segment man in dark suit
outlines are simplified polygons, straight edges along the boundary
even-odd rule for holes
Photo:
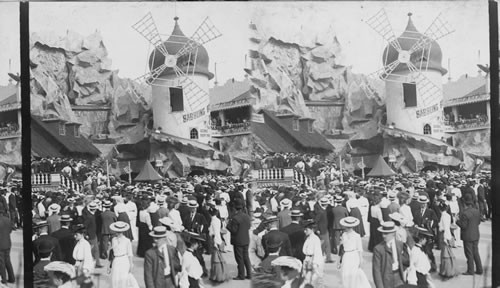
[[[404,243],[395,239],[396,228],[394,222],[390,221],[386,221],[377,229],[383,234],[384,241],[376,246],[373,251],[372,272],[375,285],[376,288],[395,288],[404,284],[404,278],[403,274],[405,270],[409,265],[409,255]]]
[[[8,197],[8,201],[9,213],[10,219],[14,230],[17,229],[18,216],[17,215],[17,204],[15,191],[17,190],[17,187],[11,187],[11,192]]]
[[[304,260],[305,256],[302,250],[306,235],[305,236],[304,228],[299,224],[303,214],[300,210],[292,210],[291,213],[292,223],[282,228],[280,231],[287,234],[290,240],[291,244],[292,256],[302,261]]]
[[[146,288],[178,287],[176,276],[182,269],[178,255],[178,252],[176,248],[167,244],[167,232],[166,227],[160,226],[154,228],[150,234],[153,238],[156,244],[154,247],[146,251],[144,259],[144,279]],[[170,267],[170,271],[165,271],[166,265],[167,260]]]
[[[42,287],[48,287],[50,284],[50,279],[48,273],[44,271],[44,267],[52,261],[50,260],[53,248],[52,243],[48,242],[42,242],[39,248],[39,253],[41,258],[39,262],[33,266],[33,284],[35,288]]]
[[[96,268],[100,268],[104,267],[100,264],[99,249],[97,234],[97,221],[96,216],[97,204],[92,201],[83,209],[82,213],[84,222],[84,226],[86,227],[87,233],[89,240],[88,240],[91,246],[92,254],[93,257],[96,262]]]
[[[481,222],[480,213],[478,209],[474,207],[475,203],[474,203],[472,195],[468,194],[462,197],[465,205],[465,209],[460,214],[457,224],[461,229],[461,237],[463,241],[464,251],[467,261],[467,271],[462,275],[474,275],[474,273],[481,275],[483,273],[483,269],[480,256],[478,250],[478,242],[480,237],[479,230],[479,225]],[[474,263],[476,265],[476,269],[474,272]]]
[[[6,187],[0,186],[0,213],[4,213],[7,215],[8,215],[9,209],[9,207],[5,198],[6,192],[7,192]]]
[[[75,261],[72,255],[76,243],[75,241],[74,234],[70,228],[71,222],[74,220],[68,215],[61,215],[61,228],[50,235],[58,240],[61,250],[61,260],[74,265]]]
[[[481,179],[481,180],[477,187],[477,194],[478,206],[480,213],[481,217],[481,221],[485,221],[486,220],[487,210],[487,205],[486,201],[485,188],[483,184],[483,179]]]
[[[2,280],[1,282],[4,284],[8,282],[9,283],[15,283],[15,278],[10,258],[11,242],[10,234],[12,230],[12,226],[9,218],[6,216],[8,212],[6,210],[4,213],[0,213],[0,232],[1,230],[0,237],[0,273]]]
[[[278,239],[272,239],[272,241],[268,243],[269,255],[265,258],[263,260],[256,269],[259,272],[274,276],[273,278],[278,281],[281,282],[281,276],[280,269],[277,265],[272,265],[272,261],[281,256],[279,256],[280,247],[282,243],[280,241],[276,242],[274,242]]]
[[[350,215],[346,207],[342,206],[343,198],[344,197],[337,195],[339,196],[335,196],[335,207],[332,208],[333,222],[332,230],[333,230],[332,240],[333,249],[333,253],[337,255],[340,244],[340,237],[343,231],[344,227],[340,224],[340,220]]]
[[[236,211],[229,221],[226,228],[231,234],[231,243],[234,249],[235,259],[237,263],[238,272],[238,276],[233,280],[251,279],[251,265],[248,252],[249,244],[250,241],[249,236],[249,230],[251,226],[251,221],[250,217],[246,214],[241,211],[244,207],[244,202],[240,201],[235,201],[237,202],[233,204]],[[246,271],[246,278],[245,275],[245,269]]]
[[[268,232],[263,236],[261,241],[263,248],[265,252],[265,258],[269,255],[268,243],[273,242],[281,242],[280,256],[292,256],[292,253],[290,240],[287,234],[278,230],[279,222],[277,216],[270,216],[264,221],[267,226]]]
[[[108,257],[109,244],[111,236],[113,233],[110,228],[111,224],[117,221],[117,217],[115,213],[110,210],[112,203],[109,201],[105,201],[103,204],[103,211],[100,216],[102,225],[101,226],[100,252],[100,257],[103,259],[107,259]]]
[[[319,201],[314,208],[315,214],[314,220],[317,224],[318,229],[320,234],[319,236],[321,241],[321,246],[322,251],[326,256],[326,263],[332,263],[333,261],[331,257],[331,250],[329,230],[328,224],[327,213],[327,206],[329,206],[329,201],[326,197],[322,197]]]
[[[198,202],[195,200],[189,200],[187,207],[190,209],[190,213],[187,217],[183,219],[183,224],[186,230],[192,232],[202,235],[205,235],[208,231],[208,225],[204,216],[196,211],[199,206]],[[206,265],[203,256],[203,251],[204,247],[200,244],[198,248],[194,253],[194,254],[200,262],[204,272],[204,276],[207,272]]]
[[[45,220],[40,222],[35,225],[39,230],[39,236],[33,243],[33,251],[35,258],[34,265],[40,261],[39,248],[43,242],[51,243],[54,248],[53,253],[51,259],[53,261],[58,261],[62,260],[61,255],[61,250],[58,239],[48,235],[48,224]]]

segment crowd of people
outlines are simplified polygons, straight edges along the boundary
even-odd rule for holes
[[[79,193],[65,188],[54,191],[37,192],[32,194],[34,273],[35,287],[45,287],[56,284],[61,287],[77,284],[81,286],[89,285],[95,277],[96,269],[105,268],[110,275],[110,287],[140,287],[132,272],[143,271],[144,281],[140,286],[148,288],[161,287],[201,287],[205,277],[213,283],[228,281],[227,253],[233,251],[238,268],[238,275],[231,275],[236,280],[251,279],[251,270],[248,253],[251,203],[252,196],[250,183],[238,177],[214,176],[192,177],[167,179],[155,184],[145,183],[130,184],[119,180],[112,185],[100,185],[95,191],[87,185]],[[144,258],[144,267],[134,267],[134,257]],[[210,263],[204,259],[203,254],[211,254]],[[60,278],[61,272],[67,276]]]
[[[455,119],[453,113],[448,113],[450,114],[445,114],[445,124],[448,125],[452,126],[458,129],[469,128],[482,125],[488,123],[488,116],[485,114],[470,114],[467,116],[459,115],[458,118],[459,119]]]
[[[254,287],[329,287],[323,282],[325,263],[336,263],[341,275],[342,287],[370,287],[370,276],[376,288],[409,287],[435,287],[430,275],[437,272],[443,280],[458,276],[480,274],[484,272],[478,249],[480,223],[491,218],[491,188],[489,175],[450,171],[439,173],[425,173],[364,180],[351,175],[342,183],[335,178],[321,189],[316,189],[297,185],[260,189],[255,194],[250,256],[255,273]],[[467,265],[467,271],[457,271],[454,247],[463,247]],[[372,252],[372,275],[366,275],[361,268],[364,251]],[[368,237],[368,248],[361,244],[364,237]],[[436,250],[440,251],[439,259],[433,255]]]
[[[13,180],[3,181],[0,181],[0,271],[1,283],[3,284],[16,282],[16,275],[11,261],[10,254],[12,246],[11,235],[12,231],[23,228],[22,215],[18,212],[22,210],[22,203],[21,190],[22,184],[20,180]]]
[[[0,137],[9,136],[13,135],[20,134],[20,130],[19,125],[15,122],[3,122],[1,123],[0,124]]]
[[[211,123],[211,129],[214,130],[218,130],[222,132],[223,133],[234,133],[238,132],[247,131],[250,127],[250,122],[246,119],[239,119],[239,118],[234,122],[233,122],[226,120],[223,124],[219,117],[215,118],[212,118]]]

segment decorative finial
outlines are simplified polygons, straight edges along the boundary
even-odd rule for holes
[[[410,13],[409,11],[408,16],[411,17],[412,15],[411,11]]]
[[[177,20],[180,18],[176,16],[175,15],[174,19],[177,23]]]

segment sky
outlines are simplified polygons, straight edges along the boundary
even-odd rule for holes
[[[477,75],[476,63],[489,63],[489,39],[487,1],[419,2],[368,2],[331,2],[141,2],[137,3],[123,2],[94,2],[84,3],[80,2],[30,3],[30,32],[51,31],[63,37],[69,29],[85,36],[99,29],[114,69],[118,69],[120,77],[135,78],[146,72],[147,59],[152,48],[131,26],[150,11],[160,32],[166,39],[173,28],[175,15],[180,17],[179,24],[185,35],[190,36],[205,17],[209,17],[223,35],[204,45],[210,56],[210,70],[214,73],[214,63],[217,63],[217,73],[219,84],[233,78],[240,80],[244,78],[245,57],[249,47],[249,32],[248,25],[252,20],[264,35],[296,42],[305,42],[315,37],[329,41],[335,35],[341,44],[342,52],[338,59],[341,65],[352,66],[353,72],[369,74],[381,68],[381,56],[386,42],[363,21],[384,7],[397,37],[403,32],[408,20],[408,11],[413,13],[412,19],[417,29],[423,32],[440,12],[445,12],[441,17],[449,22],[455,32],[439,40],[443,55],[443,66],[448,69],[448,58],[451,62],[451,77],[455,79],[464,74]],[[18,25],[18,3],[0,3],[0,48],[0,85],[7,84],[8,58],[12,59],[12,71],[19,71]]]
[[[19,32],[19,3],[10,3],[0,2],[0,46],[1,50],[0,55],[0,86],[7,85],[10,78],[7,74],[12,71],[14,74],[20,72],[20,56],[19,45],[20,41]],[[9,71],[9,59],[11,59],[11,71]]]

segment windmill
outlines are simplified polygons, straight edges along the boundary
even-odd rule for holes
[[[429,59],[432,44],[438,40],[454,32],[447,21],[442,18],[440,13],[423,34],[419,33],[413,46],[403,48],[400,43],[394,32],[384,9],[381,10],[364,22],[387,41],[389,45],[387,49],[391,46],[399,53],[397,59],[390,63],[386,63],[383,68],[369,75],[369,77],[375,76],[384,81],[392,81],[404,83],[415,83],[424,105],[429,105],[432,100],[437,94],[441,93],[441,89],[428,78],[422,71],[427,71],[429,63],[426,59]],[[401,75],[392,72],[401,65],[405,65],[410,72],[408,75]],[[371,92],[368,88],[365,92]],[[413,15],[409,12],[408,16]]]
[[[163,41],[159,33],[151,13],[148,13],[134,25],[132,27],[155,47],[165,58],[164,63],[147,73],[135,79],[138,83],[176,88],[182,87],[183,93],[186,97],[188,106],[191,111],[195,111],[208,105],[208,91],[206,91],[189,78],[189,74],[194,74],[192,67],[196,66],[196,60],[198,52],[198,47],[219,37],[222,35],[212,23],[207,16],[190,37],[186,37],[184,45],[176,54],[170,54],[165,45],[168,41]],[[176,78],[170,79],[159,78],[166,69],[171,69],[175,72]],[[180,120],[181,115],[177,115],[177,120]],[[180,42],[172,42],[178,45]],[[178,17],[173,18],[177,21]]]

